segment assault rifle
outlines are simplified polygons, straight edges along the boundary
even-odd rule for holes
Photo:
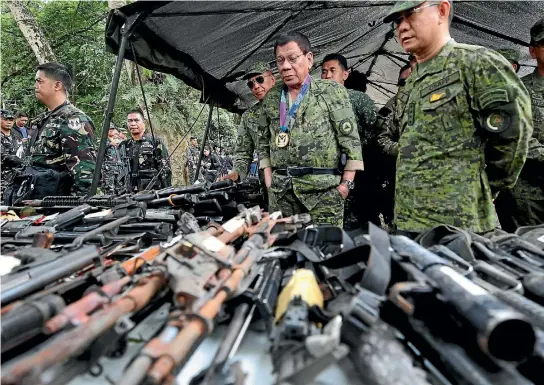
[[[284,234],[286,227],[279,233],[274,233],[274,225],[278,223],[290,223],[293,229],[303,225],[294,223],[304,217],[281,219],[268,217],[254,224],[260,218],[260,208],[243,211],[238,217],[219,228],[211,228],[204,232],[178,238],[146,268],[146,273],[134,280],[134,284],[119,297],[111,301],[108,307],[91,315],[84,324],[64,333],[41,350],[14,362],[3,370],[2,383],[23,383],[33,384],[47,382],[42,375],[46,372],[63,373],[59,369],[62,363],[78,359],[82,353],[92,350],[102,335],[108,332],[128,314],[137,315],[164,292],[175,292],[176,303],[184,306],[187,310],[181,313],[191,319],[186,328],[180,330],[179,338],[188,338],[192,341],[200,335],[206,322],[201,322],[196,318],[191,318],[191,314],[196,313],[213,318],[227,295],[226,288],[230,288],[230,292],[234,291],[242,279],[258,260],[262,249]],[[232,246],[228,246],[220,240],[234,240],[245,234],[252,234],[237,253]],[[181,263],[179,258],[187,254],[193,254],[189,264]],[[194,268],[205,274],[195,276]],[[182,316],[177,309],[172,315]],[[174,352],[177,356],[185,354],[182,352]],[[193,335],[195,330],[200,330],[197,336]]]
[[[247,233],[251,235],[237,252],[217,239],[218,242],[211,242],[212,238],[196,234],[175,248],[166,252],[165,259],[170,272],[178,270],[177,278],[170,281],[170,286],[180,310],[171,313],[171,321],[158,337],[148,343],[123,376],[120,384],[137,384],[146,379],[159,383],[163,382],[187,360],[203,337],[211,330],[212,322],[231,293],[235,292],[241,283],[262,256],[263,250],[272,245],[276,240],[291,235],[310,219],[300,215],[279,220],[279,214],[273,214],[255,223],[244,223],[240,222],[241,226],[248,226]],[[191,264],[179,264],[180,257],[192,255]],[[237,234],[236,228],[232,230],[229,234]],[[275,227],[285,223],[288,227],[283,226]],[[196,281],[194,277],[203,277]]]

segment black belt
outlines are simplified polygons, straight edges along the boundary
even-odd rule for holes
[[[272,170],[280,175],[285,175],[295,177],[299,177],[312,174],[315,175],[341,175],[340,171],[335,168],[308,167],[287,167],[282,168],[279,167]]]

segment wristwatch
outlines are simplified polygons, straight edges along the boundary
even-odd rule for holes
[[[341,183],[342,184],[346,185],[348,188],[348,190],[353,190],[355,187],[355,183],[351,180],[342,180]]]

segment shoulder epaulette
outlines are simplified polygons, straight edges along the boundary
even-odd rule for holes
[[[465,44],[461,43],[455,43],[454,47],[455,49],[459,49],[471,51],[475,52],[480,50],[485,49],[485,47],[476,45]]]

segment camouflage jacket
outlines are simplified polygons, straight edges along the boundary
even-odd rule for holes
[[[521,79],[525,85],[531,96],[534,128],[532,137],[529,143],[529,149],[527,157],[527,161],[517,182],[513,189],[513,195],[517,198],[544,201],[544,176],[542,171],[544,168],[544,76],[540,76],[535,68],[535,72],[526,76]]]
[[[104,192],[108,195],[121,195],[129,192],[129,188],[128,186],[130,175],[130,170],[127,157],[121,154],[120,148],[112,143],[108,140],[105,151],[104,163],[102,167],[102,180]]]
[[[477,46],[458,44],[452,38],[434,58],[417,66],[398,95],[394,121],[400,129],[399,152],[397,163],[395,201],[395,219],[398,229],[408,231],[421,231],[442,223],[464,228],[479,233],[493,230],[497,223],[493,202],[495,192],[514,186],[527,156],[528,143],[532,133],[531,109],[529,95],[507,60],[501,55],[491,50]]]
[[[357,128],[357,123],[347,90],[340,84],[329,80],[313,79],[309,89],[294,117],[289,133],[290,141],[288,146],[281,148],[276,145],[276,137],[280,132],[280,101],[283,84],[279,84],[270,90],[263,101],[258,115],[259,137],[257,151],[261,158],[260,167],[282,168],[295,166],[337,168],[341,154],[345,153],[348,159],[345,169],[354,171],[363,169],[361,145]],[[292,188],[294,192],[304,205],[310,210],[318,203],[319,193],[330,189],[340,184],[340,175],[307,175],[300,177],[289,177],[273,173],[273,182],[274,193],[279,200],[282,194]]]
[[[374,103],[370,97],[364,93],[360,91],[349,89],[347,89],[348,93],[357,122],[359,135],[363,148],[367,145],[369,140],[374,136],[374,126],[377,117]]]
[[[258,113],[261,103],[258,103],[253,106],[243,113],[237,134],[236,145],[233,157],[234,170],[236,170],[240,175],[240,179],[245,179],[247,175],[250,165],[253,160],[253,156],[258,139]]]
[[[19,146],[19,144],[16,137],[13,133],[13,129],[9,136],[3,133],[5,132],[0,132],[0,145],[1,167],[1,187],[2,191],[10,183],[12,178],[16,171],[17,167],[21,165],[22,161],[16,154]]]
[[[539,75],[536,68],[535,71],[521,79],[529,92],[531,97],[533,117],[533,123],[534,127],[533,136],[540,144],[544,144],[544,76]]]
[[[141,191],[146,188],[151,179],[156,176],[157,172],[162,169],[161,175],[157,178],[152,188],[163,188],[171,186],[171,168],[167,149],[163,141],[159,138],[155,136],[155,145],[150,135],[145,135],[139,140],[134,140],[133,138],[127,139],[119,144],[119,151],[125,154],[130,163],[131,183],[133,191]]]
[[[187,167],[191,170],[196,170],[197,165],[199,156],[200,150],[196,147],[189,146],[186,150]]]
[[[393,121],[395,108],[396,108],[396,96],[388,101],[382,109],[378,113],[375,129],[376,139],[377,145],[381,153],[387,156],[396,157],[398,156],[398,148],[399,132]]]
[[[54,110],[41,115],[38,119],[33,121],[37,131],[35,142],[29,146],[30,165],[53,169],[60,172],[69,172],[74,180],[71,193],[85,195],[88,191],[92,182],[93,174],[96,164],[96,152],[94,144],[94,127],[90,118],[83,112],[68,102],[66,102]]]

